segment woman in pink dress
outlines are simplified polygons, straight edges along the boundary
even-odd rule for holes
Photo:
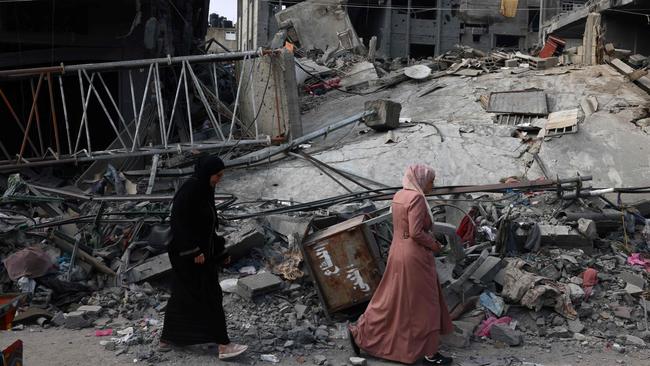
[[[373,356],[393,361],[410,364],[422,359],[425,364],[436,365],[449,365],[453,360],[438,353],[440,336],[451,332],[453,328],[447,306],[444,300],[436,272],[434,254],[441,250],[441,245],[435,239],[431,231],[433,222],[429,206],[424,195],[432,191],[435,174],[432,168],[426,165],[409,165],[403,179],[403,189],[396,193],[392,202],[393,224],[394,235],[384,275],[364,314],[359,319],[356,324],[350,327],[350,339],[355,352],[359,355],[360,349]]]

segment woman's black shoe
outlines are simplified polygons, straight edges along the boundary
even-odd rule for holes
[[[428,365],[449,365],[453,362],[453,358],[444,356],[439,353],[436,353],[433,357],[425,356],[424,361],[423,359],[423,364]]]
[[[356,356],[359,356],[360,354],[360,349],[356,343],[352,334],[350,330],[348,328],[348,335],[350,343],[351,346]]]

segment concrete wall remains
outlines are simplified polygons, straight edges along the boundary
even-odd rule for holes
[[[302,135],[302,124],[300,114],[298,94],[295,72],[295,63],[293,54],[285,49],[278,55],[268,56],[239,63],[239,68],[244,67],[244,77],[241,88],[244,94],[240,96],[241,119],[245,125],[243,135],[253,137],[257,134],[269,136],[274,139],[283,138],[288,139]],[[255,125],[255,120],[258,127],[256,132]]]

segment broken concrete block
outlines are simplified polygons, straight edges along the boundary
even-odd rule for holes
[[[561,248],[569,249],[576,248],[584,250],[586,253],[590,253],[593,249],[593,240],[587,238],[581,235],[579,231],[569,226],[561,225],[539,225],[541,237],[541,245],[546,246],[555,246]]]
[[[85,312],[81,311],[74,311],[69,313],[64,314],[64,326],[69,329],[81,329],[86,328],[92,326],[93,321],[87,316]]]
[[[505,60],[505,67],[518,67],[519,65],[519,60],[515,59],[511,59],[509,60]]]
[[[399,118],[401,110],[401,104],[387,100],[376,100],[374,101],[367,101],[364,106],[366,111],[374,111],[373,115],[364,118],[364,123],[371,128],[378,131],[385,131],[397,128],[399,125]]]
[[[578,231],[587,238],[592,240],[598,238],[598,235],[596,223],[592,220],[583,218],[579,218],[581,219],[578,219]]]
[[[483,316],[477,316],[475,317],[471,317],[463,318],[460,320],[453,321],[454,328],[451,334],[441,336],[441,343],[448,346],[459,348],[463,348],[468,347],[470,343],[470,339],[476,328],[481,322],[483,320]]]
[[[645,285],[645,281],[644,277],[633,273],[627,272],[622,272],[617,276],[625,282],[629,284],[633,285],[639,288],[643,289]]]
[[[568,320],[568,330],[573,333],[581,333],[585,328],[585,327],[578,318],[575,320]]]
[[[550,337],[559,338],[570,338],[571,336],[570,332],[569,331],[566,327],[561,326],[557,326],[557,327],[552,328],[548,331],[547,335]]]
[[[367,361],[365,358],[357,357],[350,357],[349,360],[352,366],[365,366],[367,365]]]
[[[131,269],[129,272],[128,278],[130,283],[145,281],[154,278],[170,271],[171,271],[172,267],[167,253],[163,253],[145,261],[145,262]]]
[[[226,248],[233,262],[242,258],[248,254],[252,249],[264,246],[266,242],[266,238],[264,233],[260,228],[255,225],[246,225],[239,231],[229,235],[226,238]]]
[[[325,364],[327,361],[327,357],[326,357],[322,355],[318,355],[314,356],[314,364],[317,365],[325,365]]]
[[[301,241],[308,228],[310,222],[310,218],[298,217],[294,217],[286,215],[269,215],[264,218],[264,224],[273,231],[288,238],[292,234],[297,233]]]
[[[97,306],[85,305],[78,308],[77,307],[77,311],[81,311],[90,316],[99,316],[100,311],[101,313],[102,308],[101,306]]]
[[[569,287],[571,302],[576,303],[580,301],[584,298],[585,294],[585,293],[582,287],[578,285],[571,283],[567,284],[568,289]]]
[[[296,317],[297,319],[301,319],[303,318],[308,307],[304,305],[300,304],[296,304],[294,307],[294,309],[296,312]]]
[[[632,284],[628,283],[625,288],[625,290],[628,294],[633,296],[636,295],[643,293],[643,289],[639,287]]]
[[[625,340],[625,345],[630,346],[645,347],[646,345],[645,341],[638,337],[631,335],[626,335],[624,336]]]
[[[494,281],[497,274],[501,269],[505,267],[504,261],[500,258],[492,256],[488,256],[485,260],[476,270],[469,278],[475,281],[478,281],[486,285]]]
[[[630,307],[622,306],[617,306],[612,310],[614,310],[614,314],[616,317],[624,319],[629,320],[632,318],[631,314],[632,310]]]
[[[237,293],[241,296],[250,299],[268,293],[275,291],[281,288],[284,282],[278,277],[270,273],[258,273],[258,274],[246,277],[238,280],[238,286]]]
[[[507,344],[511,346],[517,346],[523,344],[523,338],[522,333],[518,331],[510,328],[510,326],[505,324],[494,324],[490,329],[490,336],[493,340],[501,342]]]

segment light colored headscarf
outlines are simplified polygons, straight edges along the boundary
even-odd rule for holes
[[[412,190],[424,195],[423,189],[427,184],[431,180],[435,179],[435,174],[434,170],[430,166],[423,164],[414,164],[408,166],[402,181],[403,188],[407,190]]]
[[[427,208],[432,224],[434,221],[429,203],[426,198],[424,191],[424,188],[430,180],[435,179],[435,172],[433,168],[424,164],[413,164],[408,166],[405,173],[402,181],[403,189],[415,191],[424,196]]]

